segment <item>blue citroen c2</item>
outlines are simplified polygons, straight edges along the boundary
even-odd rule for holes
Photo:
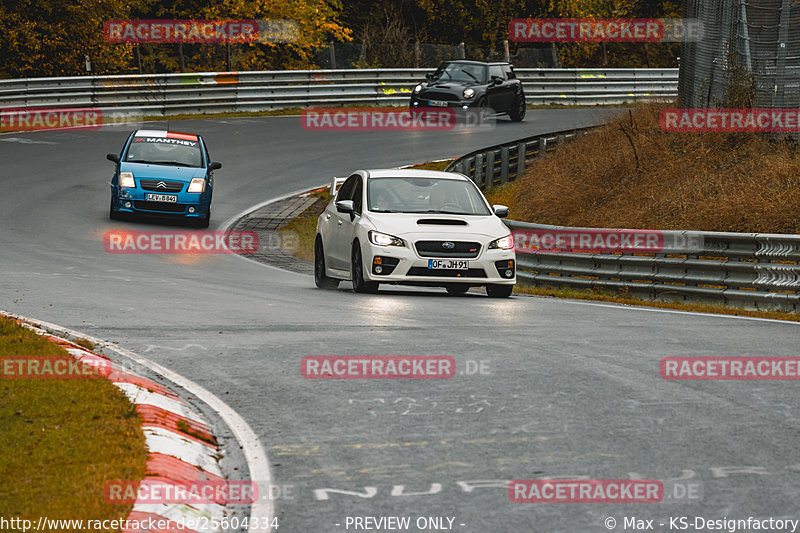
[[[204,141],[199,135],[155,130],[136,130],[129,135],[121,154],[107,154],[107,159],[117,164],[111,183],[110,219],[119,219],[128,215],[177,216],[193,221],[198,227],[207,228],[210,222],[211,204],[213,189],[213,171],[222,167],[221,163],[211,161]]]

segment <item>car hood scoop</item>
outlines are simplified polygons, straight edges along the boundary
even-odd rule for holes
[[[457,219],[426,218],[425,218],[416,220],[418,225],[436,225],[459,226],[467,226],[468,224],[466,221]]]

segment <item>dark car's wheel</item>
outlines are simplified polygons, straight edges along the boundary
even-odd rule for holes
[[[459,284],[455,284],[446,286],[446,289],[449,295],[459,295],[464,294],[471,288],[467,285]]]
[[[485,121],[489,116],[489,112],[488,101],[486,97],[482,97],[477,103],[478,113],[478,117],[481,122]]]
[[[314,277],[316,287],[328,290],[337,288],[339,284],[339,280],[326,276],[326,272],[324,252],[321,237],[317,236],[315,244]]]
[[[109,214],[109,218],[112,220],[120,220],[120,216],[114,208],[114,203],[112,198],[110,203]]]
[[[512,293],[513,289],[513,285],[486,285],[486,291],[488,296],[494,298],[504,298],[509,297]]]
[[[362,260],[362,256],[359,243],[354,241],[351,259],[351,278],[353,285],[353,291],[357,293],[377,293],[379,286],[379,282],[367,282],[364,278]]]
[[[514,122],[519,122],[523,120],[525,116],[526,112],[526,100],[524,94],[521,92],[516,95],[512,108],[508,113],[510,118]]]

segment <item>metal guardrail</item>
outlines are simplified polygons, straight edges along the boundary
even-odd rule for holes
[[[259,111],[292,107],[336,105],[405,105],[413,88],[431,69],[342,69],[336,70],[253,71],[247,72],[140,75],[94,76],[0,80],[0,109],[12,107],[93,107],[129,112],[137,111],[151,116],[163,116],[190,113],[210,113]],[[529,104],[615,104],[648,100],[673,99],[677,96],[678,69],[517,69],[517,75],[523,82]]]
[[[663,231],[664,242],[688,244],[666,248],[660,253],[620,253],[542,252],[528,253],[518,246],[518,280],[524,284],[539,287],[598,289],[624,292],[642,299],[666,299],[726,304],[751,308],[774,308],[790,311],[800,310],[800,235],[682,231]],[[508,182],[524,172],[526,160],[542,156],[554,150],[564,141],[595,127],[566,130],[490,147],[468,154],[452,162],[445,170],[464,173],[480,187]],[[512,230],[597,230],[597,228],[572,228],[507,220],[506,224]]]
[[[518,253],[518,278],[526,284],[538,287],[583,288],[597,288],[628,293],[632,296],[647,299],[665,299],[725,304],[750,308],[775,308],[788,311],[800,311],[800,235],[741,233],[663,231],[665,239],[679,241],[691,235],[694,240],[703,243],[699,247],[652,254],[618,253]],[[507,220],[507,226],[513,230],[557,228],[551,226]]]

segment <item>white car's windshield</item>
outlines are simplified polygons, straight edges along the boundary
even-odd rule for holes
[[[369,210],[375,212],[420,213],[434,213],[468,215],[487,215],[491,214],[481,194],[471,182],[451,179],[431,178],[375,178],[368,181],[368,202]]]

